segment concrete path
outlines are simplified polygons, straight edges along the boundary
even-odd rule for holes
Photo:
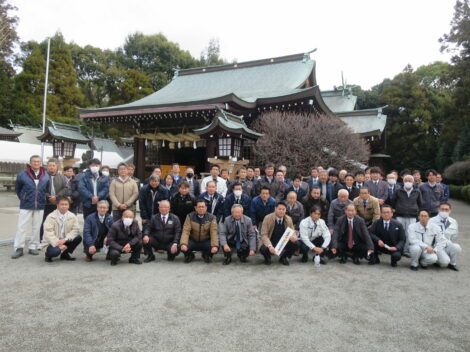
[[[213,264],[204,264],[198,254],[196,262],[184,264],[181,256],[173,263],[167,263],[160,254],[156,262],[140,265],[128,264],[125,257],[116,267],[111,267],[101,254],[93,263],[86,263],[81,248],[75,253],[76,262],[45,263],[42,255],[35,257],[26,255],[18,260],[10,260],[11,246],[0,246],[0,351],[308,351],[440,351],[470,351],[470,254],[470,207],[454,200],[454,215],[462,226],[459,241],[463,248],[459,272],[435,268],[413,272],[408,269],[409,259],[404,258],[396,269],[389,267],[389,258],[382,256],[382,264],[375,266],[331,263],[318,269],[311,263],[303,264],[294,258],[288,268],[276,263],[269,267],[263,266],[261,257],[251,258],[247,264],[234,263],[227,267],[222,265],[222,255],[217,255]]]

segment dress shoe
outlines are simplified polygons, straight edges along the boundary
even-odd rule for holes
[[[86,262],[92,262],[93,260],[94,259],[90,256],[86,256],[85,259]]]
[[[448,268],[454,271],[459,271],[459,269],[455,266],[457,265],[449,264],[448,263]]]
[[[340,261],[338,261],[342,264],[345,264],[347,261],[347,256],[341,256],[340,259]]]
[[[205,263],[209,263],[211,262],[211,258],[209,254],[204,253],[203,252],[202,257]]]
[[[143,263],[138,259],[136,258],[130,258],[128,261],[129,263],[133,264],[137,264],[139,265]]]
[[[194,253],[189,253],[191,254],[185,255],[185,258],[184,263],[188,263],[192,262],[195,258]]]
[[[54,262],[53,261],[52,258],[48,257],[45,257],[45,262],[50,263]]]
[[[61,260],[71,261],[75,261],[77,259],[72,257],[71,257],[69,253],[67,252],[63,252],[60,257]]]
[[[286,258],[288,257],[281,257],[279,260],[279,262],[283,265],[288,266],[290,264],[288,259]]]
[[[245,256],[239,256],[240,262],[245,263],[247,262],[247,257]]]
[[[39,254],[38,250],[34,249],[29,249],[28,252],[28,254],[33,255],[39,255]]]
[[[420,266],[421,268],[426,270],[427,268],[428,267],[420,263]]]
[[[264,259],[264,264],[267,265],[271,265],[271,257],[269,256],[265,256]]]
[[[148,263],[154,261],[155,261],[155,256],[148,256],[146,257],[148,258],[144,259],[144,263]]]
[[[105,260],[111,260],[111,258],[109,252],[108,252],[105,258]]]
[[[320,256],[320,264],[325,265],[329,262],[328,261],[326,257],[322,256]],[[313,260],[314,262],[314,257]]]
[[[20,248],[16,249],[16,250],[11,257],[13,259],[17,259],[22,256],[23,256],[23,249],[21,248]]]
[[[306,253],[304,253],[301,258],[301,262],[304,263],[306,263],[308,260],[308,254]]]
[[[410,266],[410,270],[414,271],[418,271],[418,267],[416,266]]]
[[[110,265],[112,266],[116,266],[117,264],[117,260],[111,260]]]
[[[167,261],[173,262],[175,258],[175,255],[170,253],[168,254],[167,255]]]
[[[358,257],[353,257],[353,264],[358,265],[360,265],[360,261]]]
[[[223,265],[229,265],[232,261],[231,256],[226,256],[223,262]]]
[[[392,260],[391,263],[391,267],[397,267],[397,262]]]

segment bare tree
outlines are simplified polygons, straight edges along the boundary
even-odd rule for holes
[[[305,176],[311,167],[318,165],[325,167],[345,168],[352,171],[358,169],[362,163],[367,163],[370,153],[369,147],[363,139],[352,131],[346,124],[337,117],[323,116],[317,116],[308,114],[276,112],[265,113],[257,119],[252,126],[255,130],[264,134],[255,144],[254,151],[256,162],[261,165],[269,161],[277,165],[281,164],[285,165],[294,172],[301,171]]]

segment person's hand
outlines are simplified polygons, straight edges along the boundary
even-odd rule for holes
[[[59,247],[59,248],[62,252],[67,250],[69,248],[65,245],[61,245],[57,247]]]
[[[331,251],[333,254],[336,254],[337,252],[336,248],[332,248]]]
[[[181,251],[186,252],[188,250],[188,246],[183,244],[182,246],[181,244]]]
[[[170,250],[172,254],[175,254],[177,251],[177,244],[174,244],[172,245]]]
[[[270,248],[269,246],[269,250],[271,254],[275,255],[276,254],[276,250],[275,247],[271,246]]]
[[[227,245],[229,244],[225,244],[223,247],[224,252],[230,252],[231,250],[229,246]]]
[[[432,247],[428,246],[427,249],[427,253],[431,253],[429,254],[434,253],[435,253],[435,251]]]
[[[250,250],[249,252],[249,256],[254,256],[255,255],[255,251],[254,250]]]
[[[91,200],[92,202],[92,204],[96,204],[99,200],[100,199],[96,196],[93,196]]]
[[[128,253],[131,251],[131,247],[129,243],[125,245],[122,250],[123,252]]]
[[[378,244],[380,247],[384,247],[384,243],[381,239],[380,241],[379,239]]]
[[[314,247],[313,250],[316,254],[322,254],[324,251],[324,249],[320,247]]]
[[[56,246],[58,247],[66,243],[66,239],[61,239],[57,241]]]
[[[95,254],[96,252],[96,247],[94,246],[90,246],[89,249],[89,254]]]
[[[388,250],[393,252],[398,250],[397,249],[396,247],[389,247],[389,249]]]
[[[383,205],[384,204],[384,200],[382,199],[378,199],[380,205]]]
[[[118,210],[126,210],[127,209],[127,205],[125,204],[120,204],[118,208],[120,209]]]
[[[148,244],[149,242],[149,238],[146,234],[143,238],[143,242],[144,244]]]
[[[368,256],[372,254],[373,254],[374,251],[372,250],[368,250],[367,255],[368,253]]]
[[[257,226],[255,225],[253,225],[253,230],[256,231],[257,230]]]
[[[211,250],[212,255],[213,254],[217,253],[218,249],[218,247],[212,247]]]
[[[56,196],[50,196],[49,198],[49,202],[52,204],[56,204],[56,200],[57,200]]]

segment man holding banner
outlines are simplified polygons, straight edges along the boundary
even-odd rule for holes
[[[260,251],[264,258],[266,266],[271,264],[271,255],[279,255],[280,257],[279,262],[284,265],[289,265],[289,260],[295,251],[299,249],[299,246],[297,242],[297,237],[292,220],[286,213],[287,208],[284,202],[280,202],[276,204],[275,211],[264,218],[263,225],[261,232],[261,238],[262,244]]]

